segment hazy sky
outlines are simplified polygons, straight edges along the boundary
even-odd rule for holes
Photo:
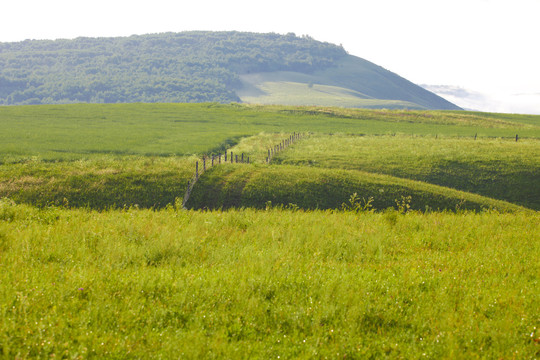
[[[318,40],[341,44],[349,53],[369,60],[418,84],[429,84],[458,86],[486,94],[482,110],[540,113],[540,0],[335,0],[331,1],[277,0],[268,1],[242,0],[192,0],[188,1],[156,0],[151,1],[131,0],[95,0],[91,1],[65,0],[9,0],[1,3],[0,41],[20,41],[26,39],[45,39],[112,36],[193,30],[230,30],[306,34]]]

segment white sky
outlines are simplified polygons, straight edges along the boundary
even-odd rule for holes
[[[505,95],[509,95],[507,102],[518,97],[527,104],[518,106],[513,102],[507,111],[540,113],[540,0],[338,0],[328,1],[306,0],[275,0],[262,2],[254,0],[152,0],[95,0],[91,1],[65,0],[9,0],[1,2],[0,41],[20,41],[26,39],[45,39],[110,36],[193,30],[228,30],[306,34],[318,40],[341,44],[349,53],[369,60],[418,84],[435,84],[459,86],[491,95],[498,100],[497,111],[505,111]],[[496,109],[488,106],[482,110]]]

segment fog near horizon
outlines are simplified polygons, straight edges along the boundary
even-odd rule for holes
[[[512,113],[540,115],[540,93],[532,93],[528,94],[518,93],[513,94],[511,93],[484,93],[460,87],[454,86],[419,84],[424,88],[442,97],[466,110],[489,112]]]

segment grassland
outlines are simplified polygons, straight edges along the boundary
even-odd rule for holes
[[[57,162],[29,161],[20,163],[0,165],[0,196],[8,197],[18,203],[25,203],[43,207],[51,206],[84,207],[95,209],[116,208],[135,206],[147,208],[161,208],[169,204],[174,204],[177,198],[181,198],[186,190],[187,182],[192,176],[196,157],[149,157],[133,156],[121,157],[105,156],[82,160]]]
[[[80,105],[8,107],[0,108],[1,143],[0,150],[0,195],[19,202],[42,206],[53,205],[85,206],[98,209],[138,205],[144,207],[164,207],[183,195],[187,182],[191,178],[197,157],[218,153],[227,148],[246,153],[255,163],[264,164],[268,148],[292,132],[339,133],[343,135],[328,137],[317,135],[275,158],[274,162],[295,165],[306,165],[378,173],[436,184],[500,199],[537,209],[538,140],[540,133],[538,117],[443,111],[363,110],[317,107],[252,106],[205,104],[142,104]],[[324,176],[336,185],[346,181],[349,185],[342,188],[350,192],[328,201],[320,198],[310,201],[293,196],[287,203],[334,206],[347,200],[352,193],[366,190],[358,182],[367,181],[366,173],[353,178],[350,172],[345,178]],[[373,195],[375,203],[388,205],[391,199],[369,191],[359,196],[366,198]],[[406,192],[396,192],[388,188],[386,196],[408,197]],[[402,179],[393,179],[409,190],[430,185],[404,185]],[[441,201],[414,207],[425,209],[426,205],[435,209],[441,206]],[[293,169],[301,177],[306,177],[309,172],[316,178],[315,170],[304,169],[304,175]],[[253,168],[253,174],[261,174],[268,170]],[[297,185],[289,180],[289,195]],[[423,201],[425,196],[415,196],[412,202]],[[274,177],[285,168],[271,170]],[[459,196],[447,204],[454,208]],[[492,206],[485,202],[472,208]],[[517,132],[521,141],[512,142]],[[430,194],[441,192],[430,187]],[[273,194],[267,201],[278,201]],[[307,189],[296,193],[309,194]],[[371,179],[371,184],[382,181]]]
[[[240,79],[243,86],[236,91],[242,102],[260,104],[317,105],[356,107],[426,109],[443,109],[460,110],[457,106],[394,74],[368,61],[349,55],[335,60],[332,66],[313,71],[300,73],[293,70],[285,71],[268,70],[261,72],[244,72]]]
[[[539,232],[538,189],[540,117],[462,112],[435,112],[275,106],[134,104],[0,107],[0,358],[267,358],[532,359],[540,357]],[[198,158],[226,149],[251,156],[252,164],[224,164],[208,170],[196,184],[187,207],[222,210],[185,210],[179,205]],[[267,149],[295,131],[311,133],[266,163]]]
[[[338,169],[358,170],[378,174],[383,174],[426,182],[507,201],[540,210],[540,141],[536,139],[527,139],[516,142],[510,139],[445,138],[400,136],[351,136],[342,134],[331,136],[324,135],[312,136],[275,157],[274,162],[282,164]]]
[[[530,116],[500,117],[487,114],[444,111],[427,112],[395,110],[361,110],[330,108],[302,107],[223,105],[213,104],[121,104],[111,105],[89,104],[70,105],[6,107],[0,107],[0,163],[11,163],[36,158],[46,161],[78,160],[104,155],[181,156],[213,152],[236,143],[240,138],[266,132],[300,132],[370,134],[399,134],[461,136],[472,137],[476,134],[480,137],[505,137],[540,138],[540,128],[538,117]]]
[[[37,208],[0,202],[0,283],[0,352],[4,358],[378,358],[538,358],[540,330],[538,280],[539,214],[459,213],[371,213],[275,210],[259,211],[246,209],[222,212],[177,211],[171,208],[159,211],[131,210],[97,212],[80,209]]]
[[[281,206],[306,209],[339,209],[343,205],[357,207],[368,205],[368,209],[379,210],[394,208],[404,211],[411,210],[433,211],[446,210],[477,210],[496,209],[500,211],[522,211],[526,209],[510,203],[427,183],[364,172],[318,168],[306,168],[295,166],[252,166],[239,164],[218,167],[210,170],[197,183],[186,206],[197,209],[212,209],[238,207],[252,207],[263,209],[269,206]],[[353,194],[357,195],[357,200],[350,201]]]

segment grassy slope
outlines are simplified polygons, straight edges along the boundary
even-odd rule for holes
[[[176,198],[181,198],[186,190],[187,182],[193,175],[196,157],[133,157],[103,157],[77,161],[53,163],[49,162],[33,161],[16,164],[0,165],[0,197],[8,197],[18,203],[25,203],[43,207],[51,205],[58,205],[74,207],[88,207],[94,209],[102,209],[113,207],[137,206],[147,208],[153,207],[158,208],[175,203]]]
[[[339,209],[343,203],[348,203],[352,194],[358,193],[360,206],[364,204],[373,197],[372,209],[381,210],[391,207],[418,210],[451,210],[462,209],[477,210],[493,208],[503,211],[516,211],[524,209],[509,203],[425,183],[388,176],[355,171],[288,166],[252,166],[235,164],[215,168],[207,172],[196,185],[186,207],[191,208],[217,208],[246,207],[265,208],[268,204],[298,207],[304,209]]]
[[[269,358],[480,358],[536,358],[539,354],[538,292],[539,214],[462,213],[400,214],[393,212],[374,214],[243,210],[223,212],[161,211],[136,210],[103,212],[33,208],[0,202],[0,348],[5,358]]]
[[[359,170],[418,180],[508,201],[535,209],[540,211],[540,142],[536,139],[527,139],[516,142],[508,139],[434,138],[430,137],[380,136],[350,136],[344,135],[324,136],[309,137],[276,157],[273,162],[291,165],[300,165],[327,168]]]
[[[395,100],[385,100],[369,98],[365,95],[355,91],[341,87],[308,83],[294,82],[290,79],[297,77],[295,73],[287,73],[283,72],[278,74],[272,73],[264,74],[246,75],[242,77],[244,88],[238,92],[239,96],[243,102],[253,104],[311,105],[349,107],[352,108],[387,108],[391,109],[398,108],[421,109],[424,108],[411,102]]]
[[[336,62],[335,66],[309,74],[290,72],[274,72],[247,74],[241,75],[242,87],[237,92],[242,101],[249,103],[271,104],[314,105],[378,108],[448,109],[458,111],[458,107],[410,82],[368,61],[354,56],[349,55]],[[309,88],[307,84],[314,84],[313,88]]]

